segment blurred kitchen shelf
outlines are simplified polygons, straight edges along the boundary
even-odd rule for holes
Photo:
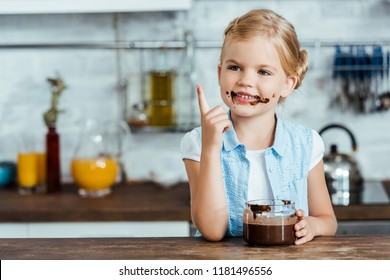
[[[168,132],[179,133],[183,133],[191,131],[191,130],[196,127],[200,125],[199,124],[197,125],[193,124],[195,125],[181,126],[163,127],[143,126],[145,127],[133,126],[129,126],[132,133],[163,133]]]
[[[5,0],[0,2],[0,14],[55,14],[78,13],[105,13],[128,12],[142,12],[165,11],[173,11],[188,10],[191,8],[192,0],[157,0],[149,1],[127,0],[83,0],[79,1],[71,0],[61,0],[57,1],[47,0],[39,0],[35,1],[27,0]]]
[[[196,49],[219,49],[222,45],[222,41],[214,40],[195,40],[191,41],[185,40],[157,41],[145,41],[124,41],[88,42],[84,41],[74,42],[16,42],[14,43],[0,42],[0,49],[112,49],[110,50],[123,49],[135,50],[140,49],[151,49],[149,50],[158,49],[184,49],[191,45]],[[342,41],[338,40],[334,41],[320,40],[313,39],[300,41],[301,46],[307,48],[333,48],[337,46],[348,46],[352,45],[359,46],[375,46],[379,45],[386,46],[390,46],[390,39],[381,38],[383,39],[372,40],[368,39],[356,40],[346,40]],[[2,10],[2,1],[0,1],[0,15],[4,14]]]

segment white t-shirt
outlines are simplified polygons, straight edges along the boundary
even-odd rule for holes
[[[248,200],[261,199],[272,199],[273,197],[272,191],[265,167],[265,155],[264,157],[265,150],[247,150],[246,156],[250,162],[250,169],[248,187]],[[184,136],[181,142],[182,159],[190,159],[200,162],[201,147],[201,143],[199,143],[198,138],[194,130]],[[314,130],[312,130],[313,138],[313,144],[309,169],[310,170],[318,164],[323,157],[325,149],[323,140],[319,134]]]

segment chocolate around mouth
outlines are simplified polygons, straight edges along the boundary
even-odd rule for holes
[[[264,104],[269,102],[271,100],[268,98],[266,98],[258,96],[252,96],[257,100],[255,101],[250,102],[250,105],[257,105],[258,103],[262,103]],[[233,101],[233,103],[235,103],[236,97],[239,95],[236,92],[232,91],[231,90],[230,95]],[[227,91],[226,90],[226,94],[229,95],[229,92]]]

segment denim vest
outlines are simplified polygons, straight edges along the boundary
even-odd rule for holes
[[[278,117],[277,120],[274,142],[272,146],[266,149],[265,154],[265,162],[267,175],[270,181],[271,188],[275,199],[288,199],[295,203],[296,209],[301,209],[305,211],[305,215],[308,215],[307,180],[313,142],[311,129],[285,121]],[[236,133],[233,126],[223,135],[223,144],[221,154],[222,171],[229,211],[229,221],[226,236],[243,236],[243,213],[247,198],[250,163],[246,156],[246,147],[238,141]],[[199,133],[201,136],[201,128],[197,128]]]

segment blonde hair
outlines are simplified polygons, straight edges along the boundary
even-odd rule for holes
[[[279,56],[283,68],[287,76],[293,76],[297,77],[297,83],[294,89],[298,89],[308,69],[308,55],[306,50],[301,50],[295,30],[294,26],[283,17],[270,10],[264,9],[259,10],[253,10],[231,21],[224,32],[224,39],[221,51],[220,58],[221,61],[229,44],[233,42],[244,41],[252,39],[258,36],[266,36],[275,47]]]

